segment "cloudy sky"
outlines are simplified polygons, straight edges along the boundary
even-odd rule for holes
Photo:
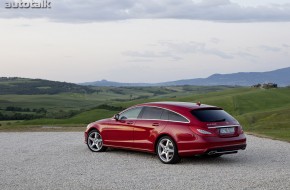
[[[6,3],[14,2],[10,0],[0,0],[0,76],[15,76],[73,82],[85,82],[105,79],[113,81],[126,82],[159,82],[202,77],[206,77],[215,73],[226,73],[250,71],[267,71],[290,66],[290,0],[51,0],[51,9],[5,9]],[[24,0],[28,3],[33,0]]]

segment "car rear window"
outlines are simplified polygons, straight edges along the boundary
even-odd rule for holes
[[[194,116],[199,120],[203,122],[220,122],[231,121],[235,120],[231,115],[224,111],[225,110],[214,108],[210,108],[212,109],[200,109],[192,110],[191,113]]]

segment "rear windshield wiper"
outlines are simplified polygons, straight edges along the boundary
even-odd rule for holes
[[[227,120],[225,119],[219,119],[221,120],[216,120],[210,122],[222,122]]]

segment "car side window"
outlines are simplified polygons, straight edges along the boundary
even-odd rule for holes
[[[138,118],[139,113],[140,114],[142,107],[137,107],[127,110],[120,114],[119,118],[121,119],[119,120],[134,119]]]
[[[143,111],[142,111],[143,113],[141,117],[143,119],[160,119],[161,117],[161,115],[163,111],[163,109],[154,107],[144,107]]]
[[[176,121],[184,122],[188,122],[188,120],[182,116],[173,112],[169,111],[168,116],[169,116],[169,120]]]
[[[161,116],[161,119],[164,120],[169,120],[169,111],[167,110],[163,110],[163,112]]]
[[[164,110],[161,116],[161,119],[164,120],[176,121],[183,122],[188,122],[188,120],[182,116],[178,114],[168,110]]]

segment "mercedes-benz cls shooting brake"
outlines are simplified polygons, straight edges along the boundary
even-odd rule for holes
[[[148,152],[157,154],[161,162],[166,164],[171,163],[175,163],[179,161],[181,157],[197,155],[211,157],[218,157],[224,154],[228,154],[235,153],[246,148],[246,139],[241,126],[238,121],[221,108],[198,103],[176,102],[152,102],[133,106],[115,115],[111,118],[100,120],[89,124],[85,132],[85,142],[90,150],[94,152],[100,152],[105,151],[107,147],[121,148]]]

